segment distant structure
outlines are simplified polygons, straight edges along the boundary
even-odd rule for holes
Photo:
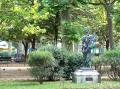
[[[12,43],[10,42],[0,40],[0,56],[11,56],[16,53],[16,48],[12,46]]]

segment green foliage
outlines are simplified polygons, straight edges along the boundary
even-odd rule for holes
[[[64,49],[60,49],[55,46],[51,45],[49,46],[42,46],[38,49],[41,51],[49,51],[51,54],[52,52],[52,54],[55,59],[56,63],[58,65],[58,69],[60,67],[66,66],[65,65],[70,54],[70,52],[63,48]]]
[[[32,37],[34,35],[37,37],[46,32],[46,30],[45,29],[41,29],[39,28],[41,27],[32,25],[28,24],[30,25],[24,27],[22,30],[22,32],[25,38]]]
[[[52,52],[52,54],[56,61],[57,60],[58,61],[62,59],[61,56],[60,48],[59,50],[56,46],[51,45],[49,46],[42,46],[38,49],[41,51],[49,51],[51,54]]]
[[[15,41],[19,42],[17,41],[22,41],[22,42],[24,46],[25,58],[26,58],[28,47],[28,45],[31,41],[32,45],[32,48],[35,49],[35,45],[34,44],[40,39],[41,35],[43,35],[46,31],[45,29],[40,27],[38,23],[39,22],[44,19],[44,20],[48,19],[49,13],[47,10],[48,9],[45,9],[41,11],[39,11],[39,9],[41,6],[39,2],[37,1],[39,0],[31,0],[33,1],[25,0],[1,0],[0,3],[0,14],[1,12],[0,17],[1,17],[0,19],[0,23],[2,23],[2,25],[0,25],[0,31],[1,38],[3,40],[10,40]],[[1,35],[1,34],[5,34],[3,35]]]
[[[98,56],[100,57],[96,56],[92,58],[92,65],[96,66],[97,65],[101,65],[101,62],[103,62],[103,60],[102,56]]]
[[[104,73],[105,75],[107,71],[108,73],[109,68],[104,66],[108,66],[106,65],[106,61],[107,59],[105,57],[101,56],[94,56],[91,61],[92,61],[91,64],[92,62],[92,66],[94,66],[97,71],[101,74],[101,77]],[[103,69],[102,67],[103,65]]]
[[[71,54],[71,52],[64,48],[62,48],[60,52],[61,52],[62,56],[62,59],[60,64],[58,65],[65,66],[66,66],[67,62],[68,64],[68,59]]]
[[[112,50],[106,51],[103,56],[98,57],[94,57],[92,60],[92,63],[95,67],[101,74],[101,75],[107,73],[109,78],[114,79],[112,80],[116,80],[120,79],[120,49],[118,46],[116,49]]]
[[[104,55],[107,60],[106,59],[105,63],[110,66],[110,70],[108,71],[108,75],[110,78],[115,80],[120,79],[120,48],[116,48],[116,49],[108,51],[104,54]]]
[[[55,28],[56,25],[58,29],[59,28],[58,36],[60,36],[63,41],[65,37],[67,40],[68,41],[72,41],[79,42],[82,35],[82,29],[81,25],[87,26],[91,26],[89,27],[92,28],[92,32],[96,32],[100,33],[98,34],[101,39],[99,40],[106,41],[108,38],[108,32],[106,26],[107,23],[105,13],[105,9],[103,6],[99,6],[100,1],[98,0],[1,0],[0,3],[0,28],[0,33],[2,39],[13,40],[17,41],[20,40],[24,39],[25,41],[24,37],[31,38],[28,40],[31,40],[33,36],[33,34],[31,35],[31,29],[30,28],[34,27],[35,28],[34,33],[38,38],[40,37],[43,32],[43,30],[41,33],[42,27],[43,29],[44,28],[43,23],[45,22],[48,24],[45,24],[46,30],[49,32],[51,29],[51,33],[48,33],[49,37],[48,38],[53,40],[54,39],[53,34],[54,34],[53,31]],[[113,5],[113,11],[112,11],[114,19],[113,25],[115,31],[114,31],[113,30],[115,40],[117,39],[118,41],[119,37],[119,31],[117,31],[115,30],[119,30],[119,7],[120,5],[119,0],[114,0],[117,1],[118,2]],[[68,22],[61,26],[57,24],[60,23],[62,23],[62,20],[66,20],[66,22]],[[39,32],[41,32],[38,36],[38,28],[37,30],[35,29],[39,27]],[[13,26],[11,30],[9,32],[8,28],[10,27]],[[29,30],[21,31],[26,28],[26,26],[28,30],[29,28],[30,30],[28,31]],[[66,30],[61,36],[62,30]],[[52,18],[52,22],[47,20],[51,18]],[[104,1],[106,0],[101,0],[101,2],[105,4]],[[59,16],[57,17],[56,18],[57,14],[55,14],[59,12]],[[55,19],[60,20],[56,23]],[[77,6],[73,4],[77,3]],[[93,4],[96,5],[96,6],[91,5]],[[111,3],[113,0],[110,0]],[[68,18],[69,19],[64,19],[64,18]],[[4,36],[2,35],[1,34],[4,34]],[[83,5],[86,4],[88,5]],[[63,27],[62,29],[60,28]],[[60,15],[60,19],[59,17]],[[22,36],[21,34],[22,32]]]
[[[46,52],[46,50],[52,53],[56,61],[56,65],[58,65],[53,68],[55,69],[52,69],[52,73],[53,71],[52,75],[51,75],[48,77],[52,79],[50,80],[54,80],[54,76],[58,75],[56,76],[58,77],[63,76],[68,79],[70,79],[70,78],[72,74],[72,72],[73,72],[77,69],[79,69],[82,65],[83,59],[81,54],[79,53],[74,53],[69,51],[64,48],[65,49],[59,49],[55,46],[43,46],[38,50],[42,51],[45,50]]]
[[[0,31],[0,35],[1,33],[5,34],[6,32],[4,31],[8,31],[8,33],[9,34],[5,35],[4,40],[6,36],[7,38],[8,39],[13,40],[17,40],[17,41],[19,40],[26,39],[26,37],[32,39],[31,37],[33,34],[32,32],[34,31],[34,35],[37,36],[35,37],[41,36],[42,33],[45,33],[45,29],[41,29],[37,23],[39,21],[43,19],[47,19],[49,14],[47,10],[45,11],[43,11],[39,12],[38,10],[40,6],[40,3],[35,0],[33,1],[33,5],[31,6],[30,2],[27,0],[18,1],[14,0],[6,1],[8,0],[3,0],[0,2],[1,4],[0,13],[1,11],[0,17],[1,17],[0,21],[2,24],[2,26],[0,26],[0,29],[7,29],[3,31],[5,32],[4,33]],[[12,28],[9,32],[9,29],[12,25]],[[29,31],[27,30],[25,29],[29,29]]]
[[[119,50],[120,48],[119,47],[113,50],[110,50],[105,52],[104,55],[103,55],[99,57],[95,57],[92,59],[92,63],[95,67],[101,74],[101,75],[106,73],[107,75],[108,73],[108,77],[114,80],[119,80],[120,78],[120,51]]]
[[[55,11],[53,12],[56,12],[65,8],[69,5],[71,1],[69,0],[43,0],[44,5],[49,7],[53,10]]]
[[[80,42],[78,41],[80,41],[82,36],[83,36],[83,30],[82,26],[79,26],[81,25],[77,22],[72,22],[64,21],[62,24],[62,26],[64,29],[63,37],[68,41]]]
[[[50,52],[46,51],[32,51],[34,52],[30,53],[29,58],[29,65],[32,66],[40,66],[45,67],[55,65],[53,64],[54,62],[54,58]]]
[[[31,74],[31,76],[33,76],[36,80],[37,81],[41,84],[43,83],[43,78],[44,78],[49,75],[48,72],[50,72],[48,68],[36,67],[31,67],[29,70]]]
[[[55,67],[55,62],[54,58],[50,52],[46,51],[33,51],[29,56],[29,62],[28,63],[31,67],[30,71],[31,73],[37,80],[38,81],[41,83],[43,82],[43,78],[49,75],[50,71],[50,70],[54,65]]]
[[[61,70],[61,66],[65,65],[64,64],[65,57],[62,55],[64,54],[63,51],[62,51],[55,46],[49,45],[51,46],[42,46],[38,49],[41,51],[49,51],[51,54],[52,52],[52,54],[55,59],[56,66],[52,69],[51,68],[51,72],[52,72],[50,76],[48,76],[49,80],[55,80],[55,78],[56,74],[58,78],[59,77],[59,73]]]
[[[80,68],[81,66],[82,68],[83,59],[82,55],[79,53],[70,53],[69,57],[67,58],[67,62],[64,68],[64,73],[66,78],[69,79],[71,78],[72,74],[75,70]]]
[[[116,48],[116,49],[105,52],[104,56],[107,58],[115,58],[113,57],[117,58],[120,58],[120,48]]]

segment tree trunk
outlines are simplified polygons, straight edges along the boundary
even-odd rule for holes
[[[109,50],[109,40],[110,39],[106,40],[106,50]]]
[[[42,84],[43,84],[43,78],[41,76],[39,79],[39,83]]]
[[[32,47],[32,51],[35,50],[35,43],[36,39],[34,34],[31,42]],[[34,4],[34,0],[30,1],[32,2],[32,7]],[[34,22],[34,21],[33,20],[33,22]]]
[[[67,7],[66,9],[62,11],[62,18],[61,19],[66,21],[70,21],[70,7]]]
[[[33,7],[34,3],[34,0],[31,0],[31,4]]]
[[[24,52],[25,56],[24,55],[25,58],[26,63],[27,62],[27,58],[28,48],[28,44],[30,44],[26,41],[21,42],[23,43],[24,47],[24,50],[25,54]]]
[[[106,11],[106,15],[107,21],[108,31],[109,33],[108,32],[109,37],[109,41],[110,49],[113,49],[113,37],[112,24],[112,4],[111,3],[107,3],[105,0],[106,4],[105,2],[104,7]]]
[[[109,35],[109,39],[110,49],[113,49],[113,37],[112,24],[112,17],[110,12],[107,12],[107,19],[108,25]]]
[[[58,27],[56,25],[54,31],[55,31],[54,34],[54,45],[57,46],[58,34]]]
[[[25,60],[27,63],[27,56],[28,50],[28,46],[27,45],[24,47],[25,51]]]
[[[68,7],[66,9],[62,11],[62,14],[61,14],[62,16],[61,16],[61,19],[62,21],[67,21],[70,22],[71,19],[70,17],[70,9],[72,8]],[[66,40],[66,38],[63,36],[62,41],[63,43],[62,44],[63,44],[63,47],[64,47],[70,50],[69,48],[72,48],[70,47],[72,44],[70,44],[68,43],[68,40]],[[65,31],[66,29],[63,28],[62,29],[63,32],[62,33],[66,33],[66,31]],[[69,46],[70,45],[70,46]]]
[[[55,21],[54,25],[55,23],[54,30],[54,45],[57,45],[58,36],[58,32],[60,24],[60,11],[59,10],[56,14]]]

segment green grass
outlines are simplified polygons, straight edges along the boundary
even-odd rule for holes
[[[81,89],[85,88],[90,89],[94,88],[99,89],[103,88],[110,89],[120,89],[120,81],[101,81],[103,82],[99,83],[89,84],[91,83],[87,84],[86,83],[78,84],[73,83],[70,81],[65,81],[63,85],[63,83],[59,81],[49,82],[45,82],[42,84],[37,83],[39,82],[25,81],[0,81],[0,89],[60,89],[64,88],[62,87],[71,89],[74,88],[74,89],[78,88],[76,89],[83,88]]]

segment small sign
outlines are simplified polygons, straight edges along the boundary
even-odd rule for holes
[[[88,77],[87,76],[86,81],[93,81],[93,78],[92,77]]]

